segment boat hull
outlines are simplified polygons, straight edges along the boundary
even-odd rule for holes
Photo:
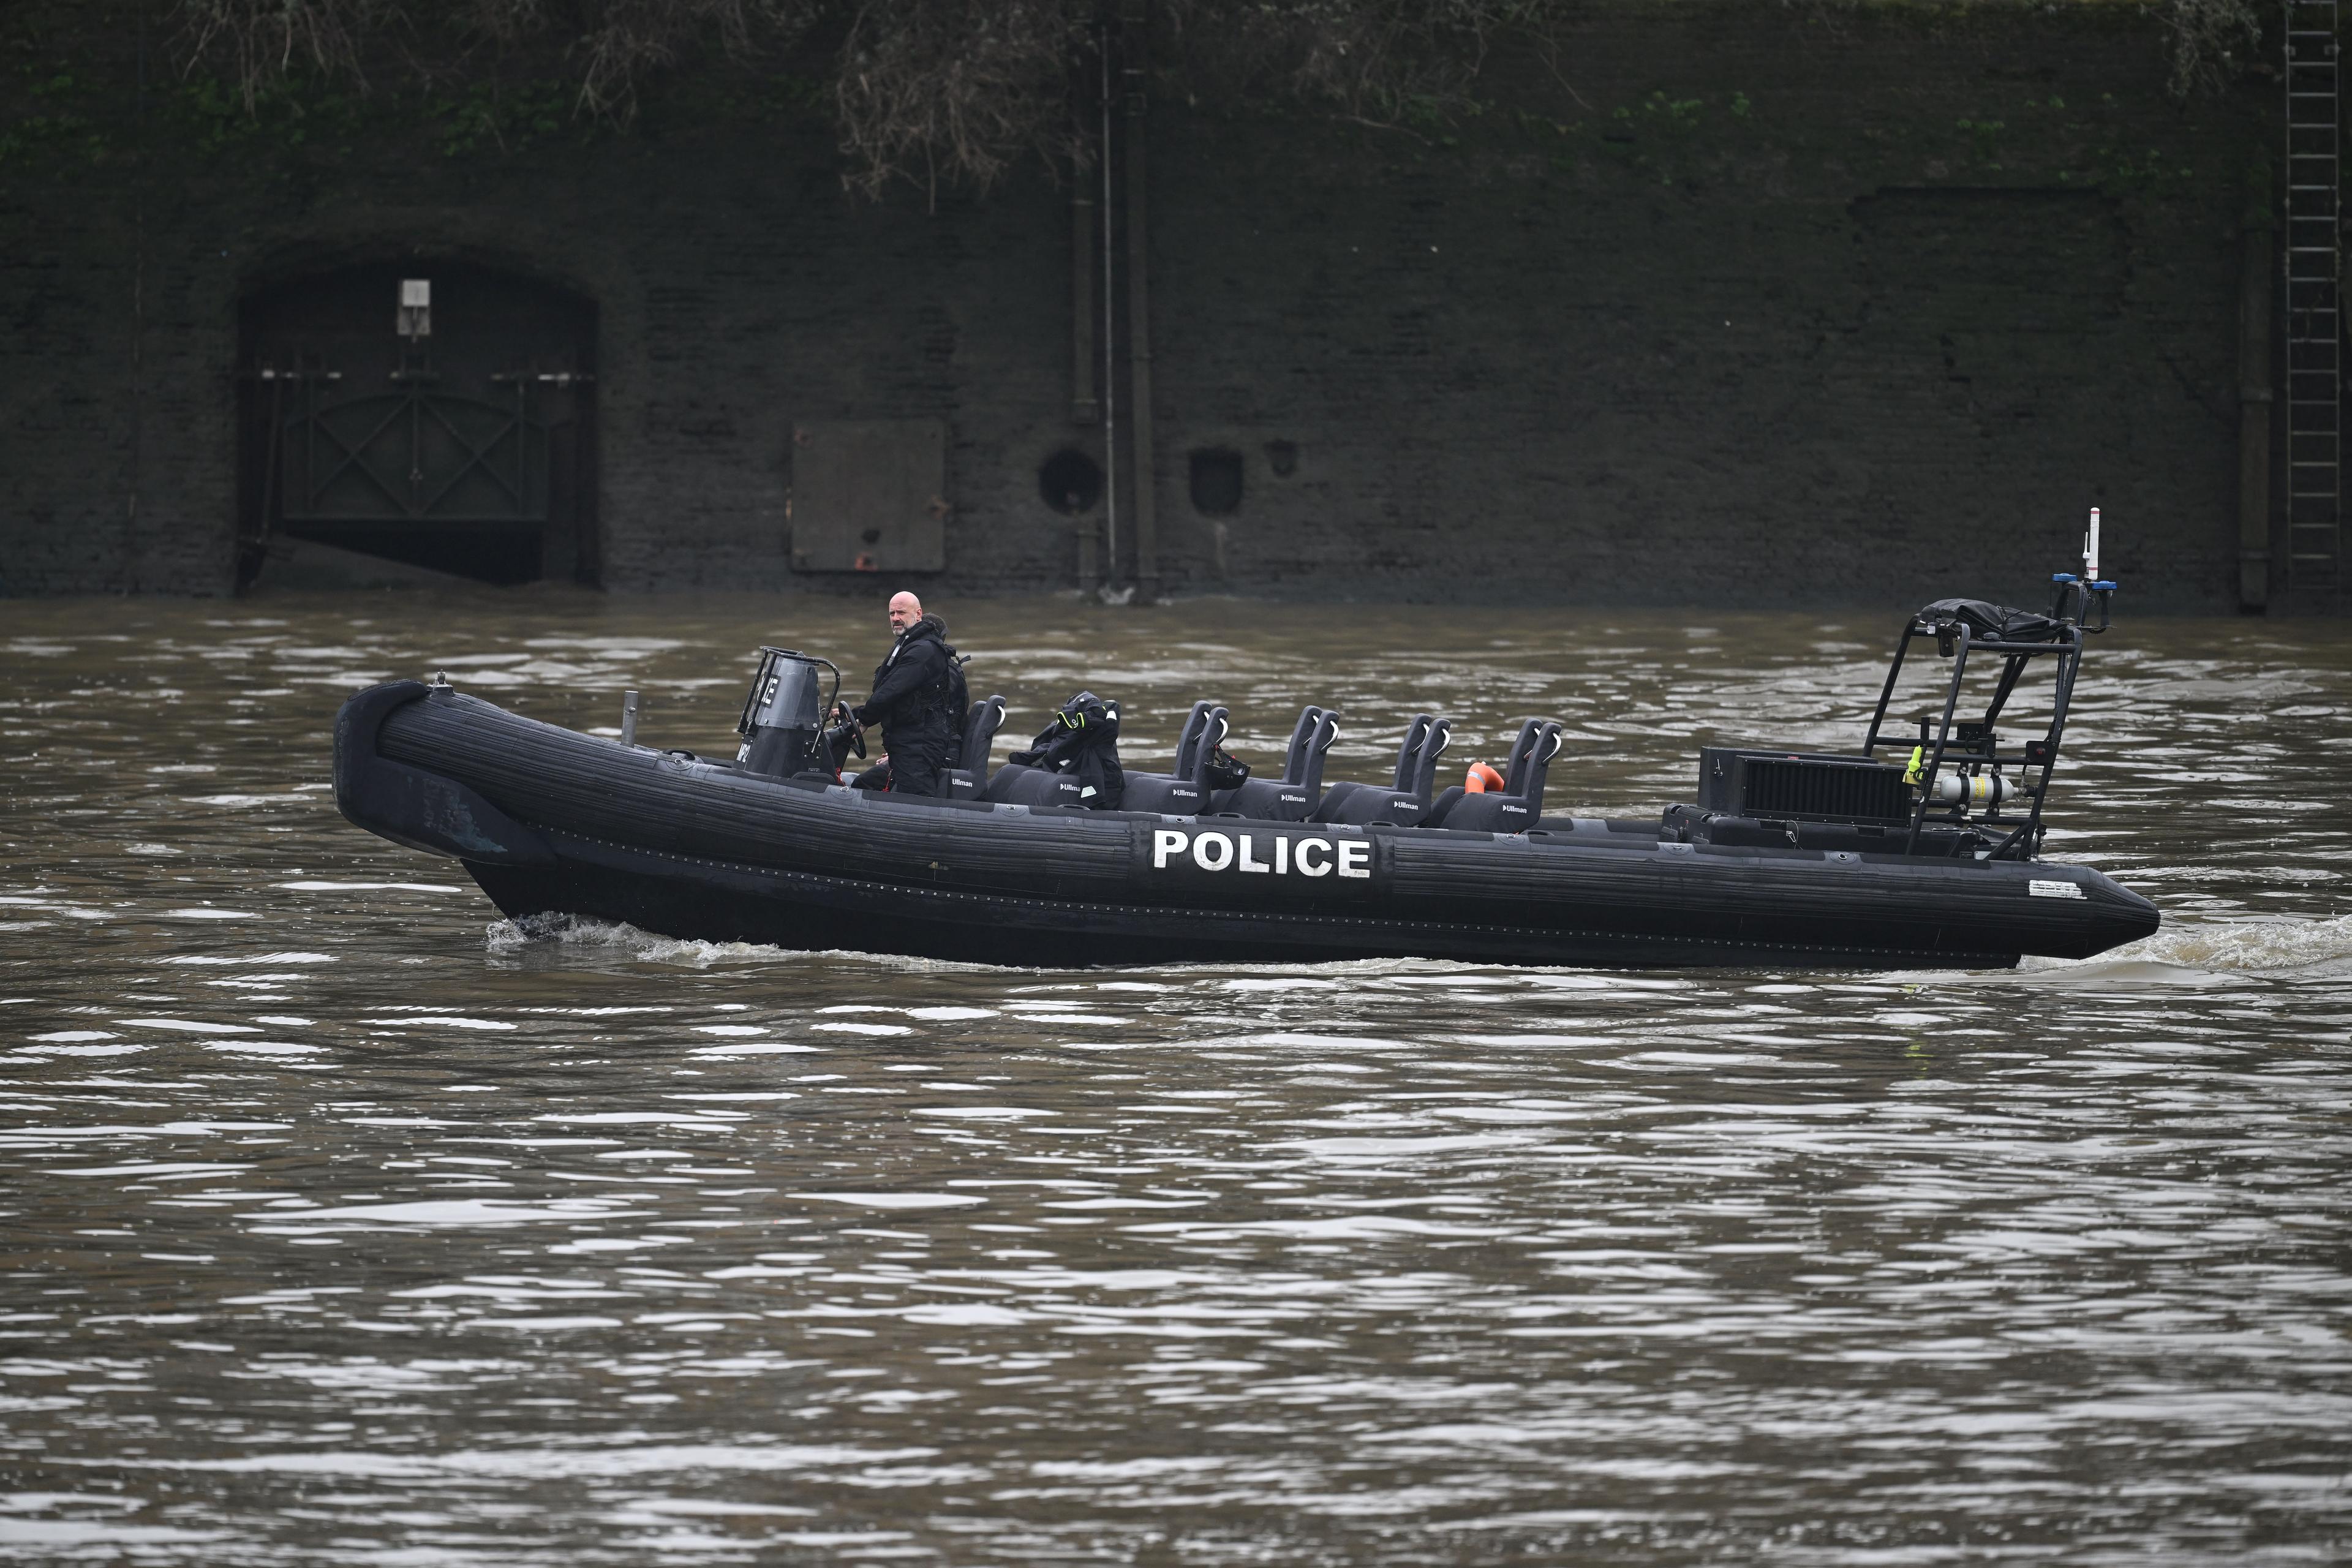
[[[1041,967],[1416,957],[1521,964],[1843,968],[1998,967],[2029,953],[2083,958],[2155,931],[2155,907],[2097,872],[2081,868],[1683,845],[1611,831],[1496,835],[909,801],[761,777],[562,730],[438,687],[402,681],[355,695],[337,721],[337,802],[351,821],[403,845],[457,858],[508,916],[566,913],[623,922],[674,937]]]

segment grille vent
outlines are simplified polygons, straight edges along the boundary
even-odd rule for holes
[[[1706,747],[1702,752],[1699,802],[1703,810],[1753,818],[1809,820],[1844,823],[1899,823],[1910,820],[1912,799],[1900,767],[1860,756]]]
[[[1744,760],[1741,816],[1800,817],[1846,822],[1908,820],[1908,795],[1898,771],[1885,766],[1753,758]]]

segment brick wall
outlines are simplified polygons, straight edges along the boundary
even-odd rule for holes
[[[2158,31],[2122,8],[1820,11],[1698,1],[1597,5],[1558,65],[1497,59],[1487,111],[1454,124],[1387,131],[1160,103],[1150,178],[1159,530],[1169,591],[1571,604],[1885,601],[1964,590],[2024,596],[2070,554],[2085,506],[2106,508],[2113,568],[2137,606],[2217,611],[2234,604],[2236,222],[2269,91],[2181,106],[2165,97]],[[237,300],[278,279],[357,259],[465,258],[549,278],[597,301],[604,580],[615,590],[785,585],[793,422],[936,416],[950,429],[947,585],[960,593],[1062,587],[1076,570],[1070,524],[1041,501],[1035,470],[1057,448],[1100,445],[1070,421],[1067,196],[1033,169],[984,196],[899,191],[880,205],[844,194],[825,128],[804,121],[655,115],[639,135],[446,154],[422,134],[194,145],[156,108],[97,162],[55,148],[0,166],[0,592],[226,591],[232,582]],[[1230,514],[1196,511],[1188,478],[1194,450],[1239,452],[1244,493]],[[128,71],[121,40],[93,36],[86,71]]]

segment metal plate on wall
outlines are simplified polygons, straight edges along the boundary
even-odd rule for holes
[[[794,570],[811,572],[933,572],[944,570],[945,473],[945,428],[939,420],[824,422],[795,426],[793,460],[791,563]]]

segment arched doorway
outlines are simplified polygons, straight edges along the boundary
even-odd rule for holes
[[[410,262],[352,266],[271,287],[247,297],[241,309],[239,584],[263,573],[273,540],[303,540],[505,584],[542,578],[595,582],[594,305],[547,284],[471,265]]]

